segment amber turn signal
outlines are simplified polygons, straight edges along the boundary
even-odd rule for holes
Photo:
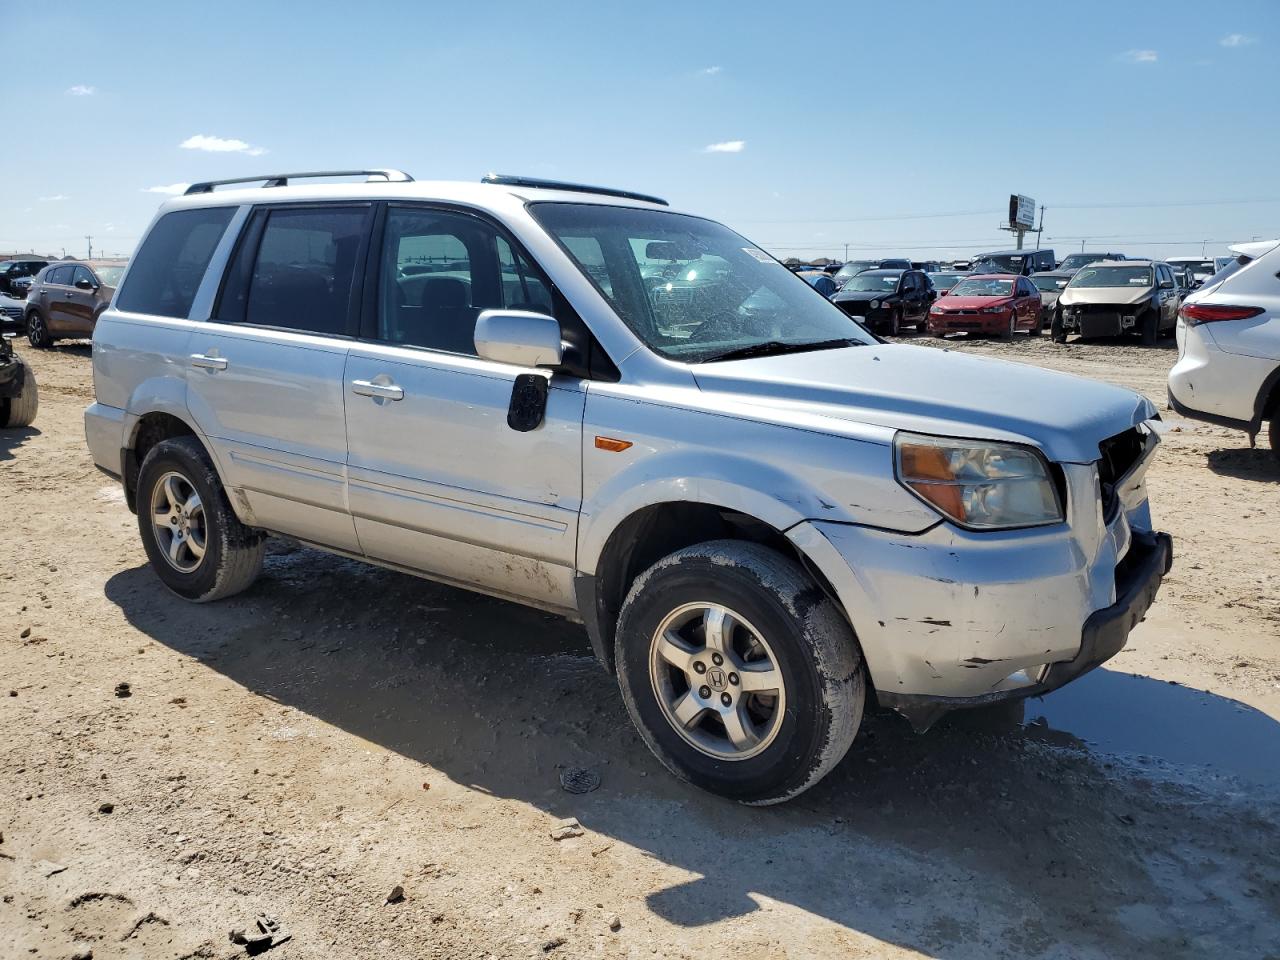
[[[632,446],[632,442],[618,439],[600,436],[595,436],[595,445],[596,448],[612,452],[621,452],[626,450]]]

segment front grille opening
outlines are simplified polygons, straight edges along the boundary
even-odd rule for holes
[[[1110,516],[1116,504],[1116,483],[1124,477],[1141,458],[1145,448],[1145,434],[1137,427],[1133,427],[1125,431],[1100,442],[1099,447],[1101,457],[1098,463],[1098,472],[1105,517]]]

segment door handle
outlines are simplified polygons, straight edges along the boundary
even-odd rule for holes
[[[352,392],[357,395],[396,401],[402,400],[404,396],[403,388],[393,384],[381,384],[366,380],[352,380]]]
[[[192,365],[196,367],[214,370],[225,370],[228,366],[228,361],[224,358],[199,354],[193,354],[190,358]]]

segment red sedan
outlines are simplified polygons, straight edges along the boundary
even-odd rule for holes
[[[928,314],[927,331],[938,337],[960,332],[1004,335],[1010,337],[1020,329],[1034,335],[1041,333],[1041,301],[1039,291],[1027,278],[1010,274],[971,275],[959,282],[944,296],[935,301]]]

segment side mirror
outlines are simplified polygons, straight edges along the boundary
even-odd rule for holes
[[[75,288],[86,291],[95,289],[95,286],[91,280],[85,278],[81,278],[75,282]]]
[[[476,321],[474,341],[479,358],[521,367],[556,367],[562,362],[563,350],[560,326],[554,318],[540,313],[516,310],[489,309],[481,312]]]
[[[1174,287],[1174,283],[1168,280],[1160,281],[1159,287],[1163,289],[1171,289]]]

